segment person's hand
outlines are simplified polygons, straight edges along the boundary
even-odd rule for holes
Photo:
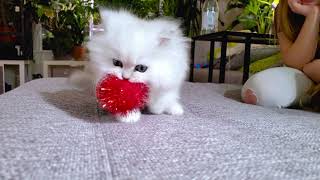
[[[300,0],[301,2],[301,4],[308,5],[317,5],[318,4],[319,6],[319,1],[317,0]]]
[[[288,4],[289,6],[293,12],[304,16],[307,17],[311,15],[320,15],[320,7],[317,5],[315,5],[309,0],[308,1],[309,4],[303,4],[301,0],[288,0]]]

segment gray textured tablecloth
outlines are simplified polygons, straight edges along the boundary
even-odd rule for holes
[[[196,84],[186,83],[183,88],[182,101],[186,112],[184,116],[153,115],[143,115],[140,122],[133,124],[116,123],[105,116],[97,117],[95,99],[83,93],[73,89],[67,84],[66,79],[45,79],[32,81],[12,91],[0,96],[0,179],[34,179],[38,180],[65,179],[75,180],[106,179],[231,179],[239,180],[244,179],[298,179],[320,179],[320,114],[295,110],[271,109],[243,104],[237,101],[237,94],[234,86],[211,84]]]

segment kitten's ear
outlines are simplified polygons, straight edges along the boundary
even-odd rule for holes
[[[110,16],[113,16],[111,15],[116,13],[109,9],[101,9],[100,12],[101,19],[103,28],[106,30],[109,26],[109,22]]]
[[[159,37],[158,42],[159,42],[158,45],[160,46],[164,46],[169,45],[167,44],[171,42],[169,41],[175,40],[173,41],[177,41],[188,44],[192,42],[192,39],[187,37],[185,37],[181,34],[182,35],[176,34],[177,35],[173,34],[176,32],[172,32],[168,34],[171,34],[171,36],[169,35],[163,35]]]
[[[118,27],[122,25],[124,21],[125,22],[135,22],[137,21],[137,17],[129,12],[123,9],[101,9],[100,12],[102,22],[104,29],[108,30],[114,26]]]
[[[168,18],[161,18],[153,21],[152,20],[153,27],[154,29],[158,29],[158,41],[159,46],[164,46],[168,44],[171,41],[181,37],[182,36],[182,32],[180,28],[180,22],[176,20]]]
[[[170,39],[171,38],[165,37],[160,37],[159,40],[159,46],[165,46],[169,43]]]
[[[159,41],[159,46],[165,46],[172,40],[178,37],[180,33],[180,30],[178,28],[174,29],[164,28],[166,29],[163,29],[160,33],[158,41]],[[172,28],[171,26],[170,28]]]

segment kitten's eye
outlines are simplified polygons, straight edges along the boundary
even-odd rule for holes
[[[146,71],[148,68],[147,66],[143,65],[138,65],[135,67],[135,71],[142,72],[142,73]]]
[[[113,62],[114,66],[117,66],[122,68],[123,66],[122,62],[120,60],[114,59],[113,58]]]

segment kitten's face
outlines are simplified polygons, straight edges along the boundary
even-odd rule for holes
[[[140,82],[150,84],[155,71],[154,70],[158,60],[157,55],[162,50],[159,46],[159,38],[157,34],[151,31],[148,31],[140,27],[131,27],[131,29],[124,28],[116,26],[112,26],[107,33],[103,34],[92,41],[90,45],[90,50],[92,50],[92,57],[91,59],[97,63],[98,70],[102,72],[98,74],[112,74],[116,76],[121,79],[126,79],[132,82]],[[112,27],[118,29],[111,29]]]
[[[150,74],[150,67],[149,69],[150,64],[145,61],[143,57],[139,57],[135,59],[132,57],[117,55],[116,54],[118,53],[114,53],[114,55],[109,57],[108,60],[109,68],[107,71],[112,74],[116,75],[118,78],[123,79],[129,80],[131,82],[139,82],[148,83],[148,74]]]
[[[120,13],[110,12],[105,16],[106,32],[99,35],[94,36],[88,45],[90,52],[90,60],[94,66],[93,68],[97,75],[97,81],[105,74],[112,74],[121,79],[127,79],[131,82],[140,82],[145,83],[155,88],[160,87],[168,88],[183,80],[187,66],[187,48],[185,47],[183,39],[177,25],[173,23],[165,21],[144,21],[125,13]]]

